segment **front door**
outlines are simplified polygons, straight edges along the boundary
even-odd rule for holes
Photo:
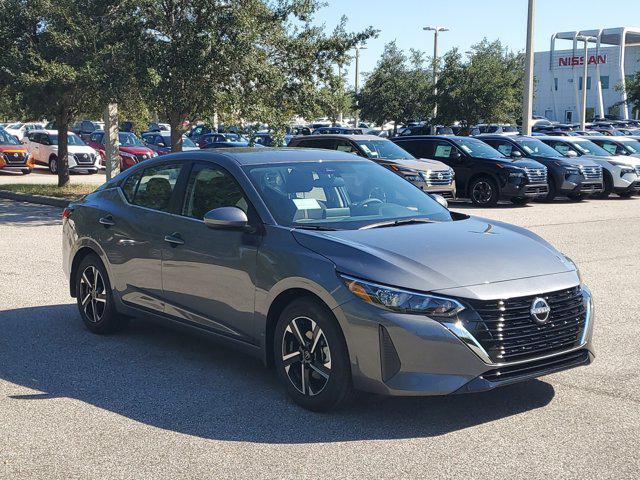
[[[467,155],[459,150],[456,146],[449,142],[444,140],[440,141],[437,141],[434,147],[433,159],[438,160],[444,163],[454,169],[455,173],[456,188],[458,192],[465,192],[465,187],[470,175],[471,161]]]
[[[261,237],[258,233],[245,230],[211,229],[204,224],[203,217],[210,210],[221,207],[234,206],[243,209],[254,224],[257,217],[236,180],[225,170],[211,163],[203,164],[196,163],[190,173],[179,216],[174,217],[170,229],[164,233],[169,237],[163,248],[162,277],[166,313],[187,322],[196,324],[234,338],[256,344],[260,341],[254,322],[255,273],[257,250]]]

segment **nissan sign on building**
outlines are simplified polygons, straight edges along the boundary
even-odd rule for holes
[[[588,71],[586,84],[587,94],[587,119],[609,116],[624,118],[636,118],[638,112],[633,112],[626,104],[625,83],[634,76],[640,68],[640,28],[626,27],[554,33],[551,38],[550,50],[545,52],[536,52],[534,72],[535,78],[534,115],[540,115],[552,120],[569,123],[579,122],[583,83],[582,79],[585,61]],[[595,37],[596,41],[591,44],[585,60],[583,42],[577,39],[581,36]]]

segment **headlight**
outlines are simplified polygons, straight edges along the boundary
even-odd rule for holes
[[[407,180],[413,182],[420,182],[424,181],[424,180],[420,172],[412,170],[400,170],[399,173]]]
[[[621,171],[620,175],[623,176],[627,174],[635,174],[635,170],[633,167],[627,166],[623,166],[622,168],[621,166]]]
[[[571,264],[575,269],[577,275],[579,279],[580,284],[582,284],[582,280],[580,271],[578,267],[572,259],[566,255],[564,255],[565,258],[567,262]]]
[[[566,176],[579,175],[581,173],[579,168],[570,167],[566,167],[568,168],[565,168],[565,174]]]
[[[349,290],[363,301],[385,309],[402,313],[419,314],[428,316],[450,318],[464,310],[464,306],[455,300],[441,297],[417,293],[363,281],[344,275],[340,276]]]
[[[452,179],[455,178],[455,171],[453,169],[449,169],[449,173],[450,173]]]

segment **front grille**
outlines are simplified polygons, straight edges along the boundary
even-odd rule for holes
[[[584,166],[580,165],[580,170],[582,174],[586,180],[602,180],[602,166]]]
[[[436,186],[451,185],[454,176],[452,170],[443,170],[441,171],[429,171],[422,175],[424,179],[428,186]]]
[[[150,158],[148,154],[136,154],[135,156],[138,162],[141,162]]]
[[[95,159],[93,155],[91,154],[85,153],[81,153],[79,154],[73,154],[73,156],[75,160],[78,165],[92,165],[95,163]]]
[[[589,352],[586,350],[579,350],[543,359],[505,367],[488,371],[481,376],[491,382],[502,382],[516,379],[524,377],[534,377],[561,370],[586,364],[589,362]]]
[[[433,192],[431,193],[436,193],[446,199],[455,199],[453,191],[449,190],[445,191],[437,192]]]
[[[533,168],[525,167],[525,169],[528,179],[531,184],[547,184],[547,167],[539,168]]]
[[[548,187],[545,183],[545,185],[539,185],[527,186],[525,189],[525,193],[528,195],[539,195],[539,196],[548,194],[549,192]]]
[[[499,363],[524,360],[566,350],[577,346],[586,322],[586,310],[580,286],[538,295],[499,300],[480,301],[476,300],[469,302],[481,317],[483,324],[474,334],[481,345],[486,350],[492,361]],[[533,321],[530,311],[533,302],[539,296],[546,300],[551,310],[548,322],[541,325]]]
[[[593,193],[600,192],[604,189],[602,183],[582,183],[580,189],[581,192],[586,193]]]
[[[2,154],[8,166],[9,165],[25,165],[28,159],[28,155],[24,152],[5,152]]]

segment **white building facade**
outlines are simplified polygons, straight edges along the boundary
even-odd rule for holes
[[[637,118],[638,112],[632,110],[626,102],[625,84],[640,70],[640,28],[620,27],[607,29],[555,33],[551,39],[550,51],[535,53],[534,60],[535,93],[534,97],[533,114],[564,123],[575,123],[580,122],[584,66],[584,44],[578,37],[583,36],[592,37],[586,58],[587,65],[586,100],[587,120],[594,118],[603,118],[607,115],[626,119]],[[558,49],[566,45],[571,48]]]

